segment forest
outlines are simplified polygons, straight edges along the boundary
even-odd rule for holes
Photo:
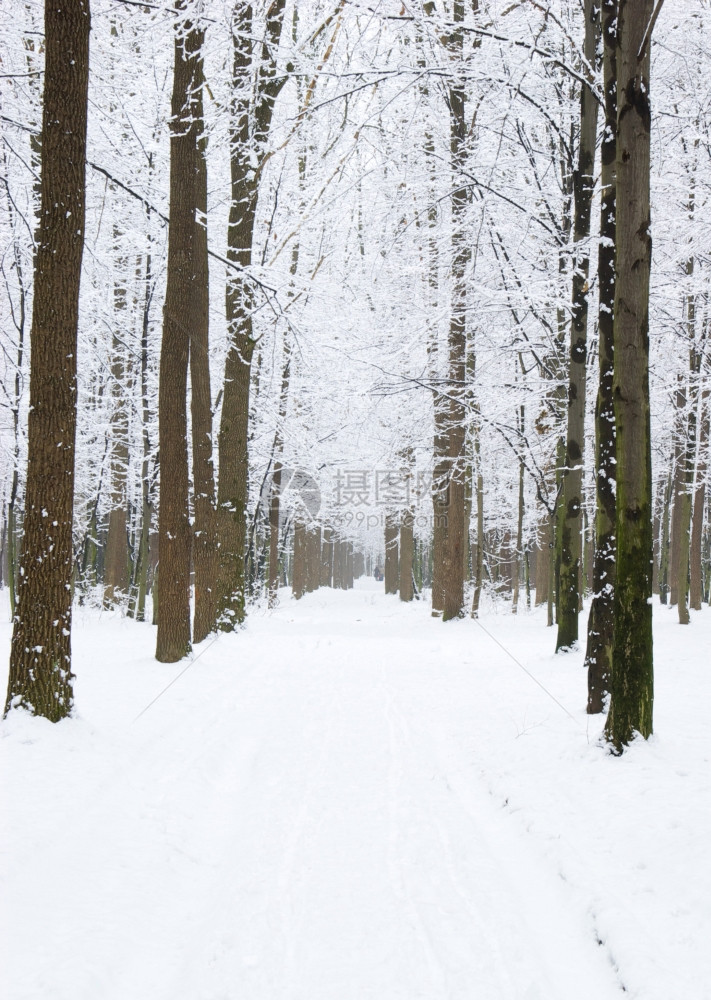
[[[0,4],[0,640],[8,675],[0,742],[5,800],[0,864],[12,1000],[233,1000],[413,1000],[575,1000],[706,998],[711,984],[707,666],[711,627],[711,90],[711,0],[12,0]]]
[[[557,650],[586,641],[590,712],[601,712],[611,681],[615,613],[628,639],[627,670],[646,664],[633,699],[651,702],[651,617],[643,608],[652,591],[687,623],[709,598],[711,549],[708,521],[708,97],[703,82],[708,52],[708,4],[576,3],[399,3],[142,4],[117,1],[56,12],[50,39],[38,3],[7,4],[3,15],[2,389],[2,571],[22,650],[43,646],[43,672],[69,657],[71,601],[103,603],[142,622],[150,596],[160,661],[177,661],[211,632],[238,627],[252,603],[286,583],[295,595],[383,568],[386,592],[425,599],[444,620],[477,614],[483,589],[519,605],[546,604]],[[7,703],[70,708],[71,692],[26,687],[36,652],[19,656]],[[651,713],[627,706],[612,744],[651,730]],[[60,245],[67,251],[43,302],[35,278]],[[51,146],[50,102],[73,130],[74,145]],[[62,303],[67,366],[51,327],[58,302]],[[623,73],[648,104],[623,103]],[[628,420],[613,411],[614,382],[630,407]],[[50,220],[42,198],[73,206]],[[587,627],[577,623],[585,594],[594,595]],[[33,620],[23,632],[23,589]],[[613,344],[637,337],[623,358]],[[58,62],[49,76],[50,40]],[[42,568],[27,576],[22,559]]]

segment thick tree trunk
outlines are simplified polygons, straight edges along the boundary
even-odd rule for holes
[[[574,178],[574,238],[576,253],[573,275],[568,386],[568,406],[565,463],[562,494],[558,508],[559,516],[560,552],[557,651],[568,649],[578,643],[579,583],[581,562],[583,465],[589,274],[589,240],[592,198],[594,187],[594,168],[597,127],[597,99],[589,87],[582,85],[581,93],[580,133],[578,163]],[[595,65],[599,31],[599,9],[592,0],[584,0],[585,35],[584,54],[589,65]]]
[[[159,399],[160,496],[159,517],[159,554],[157,659],[162,662],[174,662],[187,655],[191,647],[190,597],[191,531],[189,520],[189,491],[187,425],[187,378],[196,289],[195,239],[196,235],[196,162],[197,128],[194,104],[198,83],[200,34],[189,20],[176,26],[174,75],[172,103],[170,175],[170,211],[166,292],[160,366]],[[186,8],[181,2],[176,8],[180,14]]]
[[[595,413],[595,484],[596,488],[595,547],[593,562],[593,595],[588,621],[585,663],[588,682],[587,713],[592,714],[602,713],[609,684],[613,649],[615,557],[615,482],[616,478],[613,376],[615,275],[615,211],[616,203],[615,170],[617,118],[616,62],[617,0],[603,0],[602,11],[603,72],[605,104],[605,120],[601,150],[601,183],[600,240],[598,255],[599,309],[598,318],[599,340],[599,374]]]
[[[31,334],[30,405],[28,420],[28,463],[24,525],[17,610],[14,622],[5,712],[20,707],[55,722],[71,713],[73,706],[71,659],[71,590],[73,563],[72,531],[76,420],[76,394],[78,306],[85,214],[85,178],[90,11],[88,0],[67,0],[61,5],[45,0],[45,32],[44,100],[41,143],[41,207],[37,249]]]
[[[219,437],[218,527],[220,546],[220,575],[218,587],[218,628],[230,630],[243,621],[245,616],[245,552],[248,487],[248,438],[251,366],[255,346],[252,318],[256,288],[247,275],[252,262],[252,248],[259,190],[259,179],[266,149],[276,97],[285,79],[276,78],[276,61],[283,23],[285,0],[276,0],[268,9],[265,37],[261,46],[254,40],[252,5],[240,3],[236,6],[233,25],[234,79],[236,98],[233,106],[230,141],[231,197],[227,239],[227,257],[232,266],[228,273],[226,293],[226,314],[228,329],[228,348],[225,363],[224,389]],[[245,85],[248,79],[254,79],[254,88]]]
[[[195,91],[193,101],[194,128],[196,133],[195,160],[195,190],[194,291],[190,321],[190,357],[193,485],[194,491],[193,561],[194,573],[194,606],[193,639],[197,644],[216,628],[218,599],[217,582],[219,567],[219,554],[217,533],[215,480],[213,462],[213,431],[209,352],[209,276],[207,220],[207,140],[204,133],[203,96],[204,79],[202,51],[204,43],[204,31],[199,31],[196,41]]]
[[[651,23],[653,0],[619,0],[617,54],[618,102],[616,176],[617,180],[616,285],[614,324],[614,371],[613,392],[615,404],[617,479],[617,570],[614,605],[614,635],[610,707],[605,736],[618,752],[639,732],[645,739],[653,732],[652,559],[652,492],[649,381],[649,283],[651,260],[650,185],[650,40],[647,36]]]
[[[458,82],[449,86],[447,94],[450,129],[450,152],[453,187],[451,198],[452,225],[451,297],[450,310],[447,407],[445,431],[446,479],[446,519],[442,571],[442,621],[460,618],[464,612],[464,548],[466,531],[466,461],[465,398],[467,338],[466,303],[467,296],[466,269],[471,253],[465,234],[467,209],[469,202],[468,187],[461,182],[461,171],[465,168],[468,125],[465,115],[465,87]],[[454,28],[448,36],[447,47],[456,67],[462,62],[463,36],[460,26],[464,19],[464,3],[456,0],[453,9]]]

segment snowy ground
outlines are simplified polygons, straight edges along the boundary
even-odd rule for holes
[[[285,592],[277,612],[256,611],[244,632],[199,646],[194,664],[138,719],[139,712],[184,668],[154,662],[154,629],[105,613],[77,610],[73,640],[78,718],[56,725],[17,717],[0,725],[3,794],[1,892],[3,950],[2,995],[10,1000],[535,1000],[604,1000],[625,995],[646,1000],[711,998],[711,797],[709,783],[711,610],[695,616],[691,628],[677,626],[674,614],[656,606],[656,735],[618,759],[606,755],[597,742],[601,721],[586,718],[582,654],[550,656],[554,638],[539,615],[489,608],[481,621],[441,625],[418,603],[406,607],[367,580],[351,592],[322,591],[296,604]],[[494,638],[537,678],[573,717],[530,679]],[[7,661],[9,625],[0,631]]]

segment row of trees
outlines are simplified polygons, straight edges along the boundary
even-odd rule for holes
[[[239,626],[251,596],[267,590],[273,604],[286,561],[297,597],[334,545],[382,551],[387,589],[409,599],[429,583],[434,613],[447,620],[478,611],[484,580],[511,579],[515,609],[521,580],[549,605],[561,651],[576,643],[584,570],[593,581],[587,639],[589,711],[599,712],[612,689],[608,734],[616,748],[651,728],[651,593],[655,584],[685,611],[687,578],[695,580],[695,604],[708,577],[707,496],[707,263],[701,251],[708,188],[706,107],[696,84],[706,65],[707,4],[682,6],[665,25],[664,42],[651,45],[662,4],[642,2],[539,6],[426,2],[375,11],[361,4],[195,4],[117,9],[95,0],[87,177],[75,175],[83,151],[60,154],[34,124],[58,87],[51,118],[79,134],[71,114],[87,95],[50,64],[50,34],[66,56],[70,14],[46,13],[44,39],[28,5],[8,29],[5,164],[5,292],[13,323],[5,333],[8,477],[4,529],[7,580],[19,584],[8,707],[21,704],[58,719],[72,708],[69,639],[72,589],[84,600],[100,585],[102,601],[143,619],[152,587],[159,660],[176,661],[211,631]],[[41,268],[43,239],[64,283],[69,281],[42,198],[61,206],[87,192],[87,226],[76,226],[85,250],[80,309],[71,321],[73,345],[51,337],[80,370],[50,369],[34,352],[42,337],[40,284],[54,304],[58,293]],[[59,382],[68,389],[60,424],[32,424],[44,411],[32,394]],[[650,176],[667,201],[657,202],[663,223],[650,301]],[[29,434],[24,436],[26,353],[24,317],[33,321]],[[663,137],[651,162],[650,62],[660,108],[653,127]],[[40,192],[32,176],[51,177],[54,168],[64,189]],[[45,492],[33,495],[32,468],[38,461]],[[671,398],[675,420],[650,422]],[[42,637],[46,629],[63,634],[61,651]],[[42,582],[51,568],[63,605]],[[65,530],[62,545],[45,529],[56,521]],[[65,676],[65,690],[55,698],[51,676]],[[73,201],[63,224],[79,218]],[[26,680],[41,675],[44,694]]]

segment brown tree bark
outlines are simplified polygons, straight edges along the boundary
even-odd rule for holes
[[[76,422],[76,396],[78,305],[85,218],[85,178],[90,16],[89,0],[46,0],[44,96],[41,144],[41,199],[31,332],[30,405],[28,420],[28,462],[24,525],[17,609],[14,622],[5,712],[20,707],[55,722],[72,713],[73,705],[71,658],[71,587],[73,564],[72,531]]]
[[[252,6],[246,3],[236,4],[233,27],[234,64],[233,74],[236,97],[233,105],[230,141],[231,197],[227,239],[227,258],[233,266],[228,273],[226,293],[226,314],[228,329],[228,348],[225,363],[224,389],[219,437],[218,527],[220,542],[220,562],[218,627],[228,631],[244,620],[245,612],[245,551],[248,486],[248,433],[251,365],[255,346],[252,318],[256,287],[249,277],[260,180],[276,98],[286,79],[277,77],[276,61],[283,24],[285,0],[274,0],[267,12],[266,34],[261,45],[254,41]]]
[[[598,254],[599,309],[598,314],[599,346],[599,370],[595,414],[595,475],[596,497],[595,524],[595,550],[593,560],[593,596],[588,620],[585,664],[588,675],[587,714],[597,714],[603,711],[611,670],[614,626],[615,534],[616,505],[615,494],[616,475],[613,382],[615,277],[615,220],[616,198],[615,175],[617,116],[616,52],[617,0],[603,0],[601,16],[605,121],[601,146],[601,183],[600,242]]]
[[[646,739],[653,732],[652,546],[652,488],[649,386],[649,284],[652,248],[650,214],[650,55],[653,0],[620,0],[618,13],[617,58],[618,101],[617,140],[616,287],[614,321],[614,369],[613,392],[615,406],[617,478],[616,511],[617,560],[614,605],[614,633],[610,708],[606,725],[606,738],[618,753],[638,733]]]
[[[464,612],[464,548],[466,531],[466,459],[465,400],[467,340],[466,301],[467,296],[466,269],[471,254],[465,232],[469,193],[468,185],[462,183],[461,174],[466,165],[468,125],[465,113],[466,94],[463,84],[457,80],[448,87],[447,100],[449,111],[451,168],[453,179],[453,191],[451,197],[452,227],[451,296],[448,347],[448,382],[444,454],[446,458],[446,489],[444,493],[446,508],[442,567],[442,621],[460,618]],[[453,7],[453,27],[446,40],[447,50],[457,67],[463,58],[463,34],[461,28],[464,18],[464,3],[456,0]]]
[[[587,243],[590,233],[591,209],[594,186],[594,169],[597,126],[597,99],[589,86],[581,85],[580,132],[578,162],[574,178],[574,241],[576,249],[573,274],[568,383],[568,402],[566,444],[561,497],[558,508],[559,558],[558,630],[556,652],[576,646],[578,639],[578,619],[580,596],[579,581],[582,552],[582,495],[586,380],[589,265],[590,256]],[[589,65],[595,65],[599,31],[599,9],[593,0],[584,0],[585,35],[584,40],[584,54]]]
[[[176,25],[174,73],[171,110],[170,205],[167,276],[159,382],[159,436],[160,470],[158,601],[156,658],[162,662],[174,662],[187,655],[191,647],[190,594],[191,530],[189,521],[187,419],[187,383],[190,339],[193,331],[195,295],[201,294],[197,291],[195,249],[196,227],[196,164],[197,126],[194,114],[194,101],[198,88],[199,32],[190,20],[180,17],[187,9],[184,0],[179,0],[176,9],[180,19]]]
[[[195,49],[194,91],[192,103],[193,125],[195,138],[194,159],[195,208],[194,221],[195,230],[193,250],[194,272],[194,290],[190,320],[190,361],[193,483],[194,494],[193,507],[194,520],[193,531],[194,604],[193,639],[197,644],[215,629],[217,620],[219,556],[216,511],[216,496],[213,460],[213,430],[209,351],[209,275],[207,219],[207,140],[204,130],[203,98],[204,78],[203,63],[204,29],[196,30]]]
[[[293,539],[292,589],[292,596],[299,601],[307,591],[307,549],[308,541],[306,524],[300,520],[296,520],[294,524]]]

